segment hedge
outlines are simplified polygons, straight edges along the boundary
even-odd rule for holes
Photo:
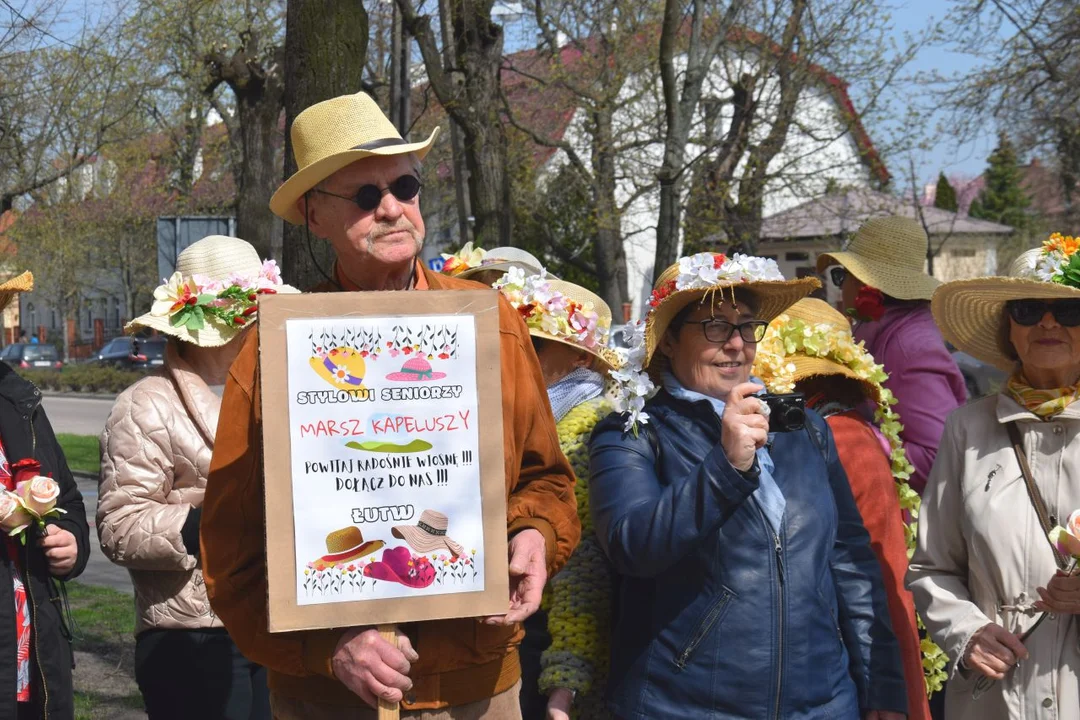
[[[19,374],[43,390],[66,392],[97,392],[114,394],[121,392],[129,386],[146,375],[144,371],[122,369],[101,365],[69,365],[60,370],[50,369],[16,369]]]

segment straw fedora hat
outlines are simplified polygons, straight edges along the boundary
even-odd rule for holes
[[[253,300],[223,302],[216,294],[235,284],[256,296],[262,292],[297,293],[296,289],[281,282],[275,263],[262,261],[253,247],[244,240],[226,236],[212,235],[195,242],[179,254],[174,275],[154,291],[155,303],[151,311],[132,320],[124,328],[130,334],[142,329],[151,329],[201,347],[218,347],[226,344],[255,319],[257,306]],[[234,322],[227,323],[211,311],[205,312],[202,327],[192,327],[198,323],[177,322],[176,309],[184,307],[179,296],[188,297],[188,305],[206,307],[212,305],[227,311],[244,305],[244,314]]]
[[[859,229],[846,251],[822,254],[817,260],[817,270],[820,274],[829,266],[837,264],[842,265],[864,283],[900,300],[929,300],[941,282],[926,274],[924,267],[929,241],[923,228],[916,220],[899,216],[869,219]]]
[[[290,132],[292,147],[298,169],[271,197],[270,210],[291,224],[302,225],[305,217],[297,209],[296,202],[306,193],[335,172],[356,161],[371,156],[386,156],[414,153],[420,160],[429,152],[439,132],[438,126],[425,141],[411,143],[404,140],[373,99],[364,92],[341,96],[315,104],[301,112],[293,121]]]
[[[580,285],[552,278],[542,272],[526,276],[525,271],[514,267],[492,286],[500,291],[511,305],[521,313],[531,336],[547,341],[560,343],[592,356],[596,362],[595,369],[606,374],[619,368],[621,364],[616,353],[607,347],[612,317],[611,309],[602,298]],[[570,304],[576,306],[577,313],[587,318],[590,328],[583,331],[571,326]]]
[[[701,253],[674,263],[663,272],[655,283],[645,324],[645,350],[644,367],[649,368],[660,342],[670,323],[680,311],[691,303],[703,301],[711,297],[721,300],[726,296],[732,298],[737,287],[754,295],[758,305],[756,318],[769,323],[793,304],[821,286],[816,278],[810,277],[786,281],[773,260],[736,254],[729,258],[721,254]],[[718,272],[710,274],[710,267]]]
[[[881,386],[873,381],[875,366],[870,355],[856,346],[848,319],[829,304],[816,298],[804,298],[795,303],[770,323],[765,339],[759,344],[754,373],[763,380],[771,392],[790,391],[789,387],[774,389],[774,380],[780,377],[777,369],[783,368],[784,382],[795,384],[811,377],[838,376],[850,379],[860,386],[865,396],[876,403],[881,401]],[[810,354],[803,346],[790,353],[783,337],[785,330],[797,329],[793,321],[798,321],[803,328],[823,330],[817,334],[827,337],[827,344],[817,349],[822,355]],[[861,368],[862,374],[856,372],[852,365]]]
[[[33,276],[30,271],[26,271],[17,276],[6,281],[0,284],[0,311],[3,311],[8,306],[18,293],[32,291],[33,287]]]
[[[942,285],[933,296],[931,307],[934,318],[944,337],[958,349],[1009,373],[1016,369],[1017,362],[1015,353],[1008,340],[1009,324],[1005,309],[1007,301],[1021,299],[1080,299],[1080,289],[1062,283],[1039,279],[1038,271],[1040,263],[1046,256],[1046,248],[1036,248],[1021,254],[1013,263],[1007,276],[994,276],[948,282]]]

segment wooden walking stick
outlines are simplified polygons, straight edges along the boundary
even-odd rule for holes
[[[398,720],[400,717],[400,705],[396,702],[390,702],[380,698],[379,700],[377,716],[379,720]],[[381,637],[395,647],[397,647],[397,630],[395,625],[391,624],[378,625],[378,630]]]

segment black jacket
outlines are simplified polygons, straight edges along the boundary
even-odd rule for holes
[[[67,512],[56,519],[47,520],[74,534],[78,544],[76,565],[64,581],[77,576],[85,569],[90,550],[89,531],[82,497],[41,404],[41,391],[0,362],[0,441],[10,464],[24,458],[35,458],[41,465],[41,475],[51,475],[58,483],[61,491],[56,505]],[[32,525],[26,545],[20,547],[32,629],[32,694],[41,718],[60,720],[74,717],[72,676],[73,658],[70,633],[64,619],[58,585],[50,576],[45,555],[36,545],[37,529]],[[0,559],[4,565],[0,572],[0,720],[15,720],[17,712],[16,689],[16,651],[17,641],[11,568],[13,560],[8,554],[6,542],[0,542]]]

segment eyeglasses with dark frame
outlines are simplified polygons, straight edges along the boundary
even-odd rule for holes
[[[389,192],[399,201],[406,202],[413,200],[419,193],[423,185],[420,179],[412,174],[405,174],[393,180],[385,189],[373,184],[365,185],[359,188],[353,196],[346,196],[314,188],[312,192],[339,198],[353,202],[363,211],[368,212],[375,210],[381,203],[383,195]]]
[[[842,266],[832,267],[830,271],[830,278],[833,284],[837,288],[841,288],[846,280],[848,273],[847,269]]]
[[[707,340],[712,343],[723,344],[729,341],[737,330],[742,340],[749,344],[756,344],[764,338],[768,324],[763,321],[756,320],[735,324],[714,318],[710,318],[700,321],[693,321],[688,324],[696,324],[701,326]]]
[[[1051,301],[1030,299],[1010,300],[1005,306],[1009,315],[1018,325],[1029,327],[1038,324],[1047,312],[1051,313],[1057,323],[1064,327],[1073,327],[1080,326],[1080,300],[1072,299],[1066,299]]]

